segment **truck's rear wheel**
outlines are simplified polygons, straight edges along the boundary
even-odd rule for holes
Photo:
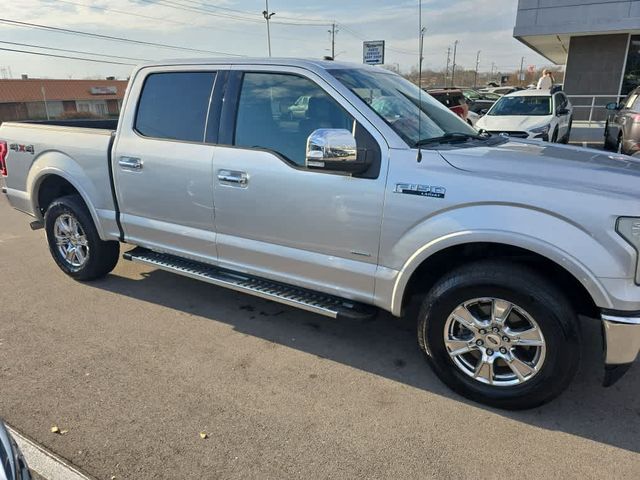
[[[580,351],[580,333],[576,315],[566,298],[543,277],[525,267],[494,261],[485,261],[460,268],[446,275],[434,286],[425,299],[418,320],[418,333],[419,343],[437,376],[452,389],[468,398],[496,407],[510,409],[522,409],[535,407],[556,397],[568,386],[578,367]]]
[[[69,195],[53,201],[45,213],[45,228],[50,251],[55,261],[62,271],[75,279],[84,281],[99,278],[113,270],[119,258],[119,243],[115,241],[104,241],[100,239],[90,214],[83,201],[79,195]]]

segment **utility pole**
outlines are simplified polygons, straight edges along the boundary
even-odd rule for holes
[[[477,80],[479,65],[479,59],[481,51],[479,49],[477,52],[475,69],[474,80],[474,88],[477,88]]]
[[[335,37],[336,33],[340,30],[336,30],[336,24],[332,22],[331,28],[332,26],[331,30],[328,30],[331,36],[331,57],[333,61],[335,58]]]
[[[445,74],[444,83],[444,87],[448,86],[447,85],[448,76],[449,72],[450,59],[451,47],[448,47],[447,50],[447,58]]]
[[[495,62],[492,62],[491,71],[491,77],[490,81],[494,81],[494,74],[495,66]]]
[[[273,15],[275,15],[275,12],[269,12],[268,1],[269,0],[265,0],[265,10],[261,13],[263,13],[263,17],[265,18],[267,27],[268,49],[269,57],[271,57],[272,56],[271,51],[270,30],[270,20]]]
[[[457,39],[454,43],[453,60],[452,68],[451,83],[452,88],[455,84],[455,75],[456,61],[457,45],[459,42]]]
[[[518,85],[522,85],[521,84],[523,77],[523,67],[525,56],[521,57],[521,61],[519,73],[518,78]]]

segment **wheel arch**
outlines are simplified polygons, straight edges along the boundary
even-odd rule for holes
[[[577,312],[589,316],[596,316],[600,313],[598,305],[608,305],[609,301],[607,294],[594,275],[584,266],[561,252],[551,256],[548,250],[532,248],[531,245],[523,245],[516,242],[503,240],[498,241],[486,239],[449,241],[428,250],[428,254],[423,254],[419,261],[412,262],[412,266],[402,270],[398,276],[392,295],[392,313],[399,317],[415,295],[427,292],[442,275],[458,266],[486,258],[504,259],[528,266],[548,278],[566,294]]]
[[[29,188],[32,206],[32,210],[39,220],[43,220],[45,211],[53,201],[64,196],[76,194],[80,196],[82,200],[89,212],[100,237],[104,238],[98,216],[93,205],[89,200],[89,196],[85,190],[78,184],[79,183],[64,171],[56,168],[50,168],[39,171],[39,174],[30,181],[31,187]]]

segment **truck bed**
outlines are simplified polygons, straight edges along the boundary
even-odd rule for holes
[[[115,214],[114,199],[110,182],[110,152],[114,130],[102,127],[117,125],[117,121],[70,120],[65,121],[31,122],[6,122],[0,125],[0,140],[8,144],[8,154],[6,160],[8,175],[5,179],[8,200],[12,206],[37,218],[41,218],[43,213],[39,211],[39,198],[33,198],[33,192],[50,177],[58,176],[69,182],[81,195],[89,207],[97,225],[109,227],[114,224]]]

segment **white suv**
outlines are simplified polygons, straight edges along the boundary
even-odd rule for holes
[[[573,108],[567,96],[561,91],[552,93],[548,90],[522,90],[501,97],[491,108],[484,117],[477,122],[476,127],[493,133],[504,134],[519,138],[533,138],[545,141],[567,143],[569,139],[572,123]]]

